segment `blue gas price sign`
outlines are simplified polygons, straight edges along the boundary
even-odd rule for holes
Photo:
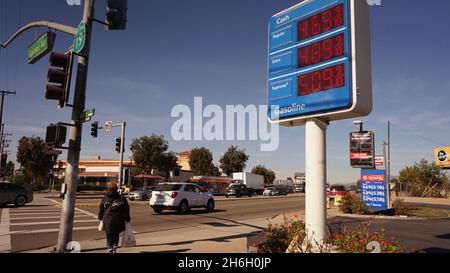
[[[368,115],[372,109],[372,88],[370,42],[370,28],[369,7],[365,1],[355,0],[307,0],[272,17],[269,24],[268,92],[268,114],[270,122],[288,126],[303,125],[309,118],[320,118],[326,121],[345,119]]]
[[[366,208],[370,210],[384,210],[388,209],[387,196],[387,191],[388,189],[386,183],[386,172],[383,170],[361,170],[361,184],[362,198],[366,203]]]

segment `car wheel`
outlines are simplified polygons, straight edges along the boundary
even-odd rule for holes
[[[143,195],[142,197],[142,201],[147,201],[148,200],[148,196],[147,195]]]
[[[207,204],[206,211],[209,212],[213,212],[215,208],[215,204],[214,200],[210,199]]]
[[[231,197],[229,195],[225,195],[226,199],[227,198]]]
[[[157,208],[155,208],[153,209],[155,213],[160,214],[162,214],[163,210],[164,209]]]
[[[26,202],[27,201],[25,196],[18,196],[15,201],[15,205],[19,207],[25,206]]]
[[[179,213],[183,214],[187,214],[189,211],[189,205],[187,201],[185,200],[184,200],[180,202],[178,212],[179,210]]]
[[[237,198],[240,198],[242,196],[240,195],[242,194],[238,193],[236,195]]]

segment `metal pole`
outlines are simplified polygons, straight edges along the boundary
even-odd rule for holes
[[[391,200],[391,125],[389,120],[388,122],[388,148],[387,159],[388,169],[387,176],[388,194],[388,207],[390,208],[392,207]]]
[[[118,179],[119,189],[123,190],[122,189],[124,183],[123,182],[123,162],[124,158],[125,136],[126,122],[123,122],[121,125],[121,138],[120,157],[119,174]]]
[[[67,251],[67,244],[72,241],[72,237],[77,187],[77,181],[79,169],[79,163],[81,147],[82,129],[82,123],[79,118],[85,109],[85,101],[87,81],[90,46],[92,31],[92,20],[95,12],[94,8],[95,0],[85,0],[84,4],[83,21],[86,25],[86,42],[83,56],[78,56],[78,63],[76,84],[74,98],[74,105],[72,113],[72,121],[73,127],[71,127],[69,148],[67,158],[67,163],[65,179],[65,183],[67,188],[67,192],[64,197],[62,207],[59,232],[58,238],[57,251],[61,253]]]
[[[306,207],[305,209],[306,215],[307,243],[312,244],[313,248],[316,249],[320,247],[325,243],[326,237],[326,223],[327,219],[326,202],[326,144],[326,136],[327,124],[317,119],[307,120],[306,127],[306,181]]]
[[[392,208],[391,207],[391,201],[390,190],[390,186],[388,172],[388,155],[387,151],[388,143],[387,144],[384,140],[383,142],[383,154],[385,163],[386,177],[386,182],[387,194],[386,198],[387,198],[388,209]]]

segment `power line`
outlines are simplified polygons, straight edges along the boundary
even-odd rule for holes
[[[391,124],[399,128],[400,129],[418,137],[433,143],[434,144],[436,144],[438,146],[446,146],[441,144],[443,144],[443,143],[439,141],[433,139],[425,136],[419,133],[406,128],[401,126],[398,124],[391,121]]]

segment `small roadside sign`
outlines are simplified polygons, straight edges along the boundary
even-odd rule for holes
[[[385,166],[385,163],[384,156],[376,156],[375,159],[375,164],[378,169],[378,167],[381,168]]]
[[[386,172],[383,170],[361,170],[362,190],[362,198],[366,203],[366,208],[370,210],[386,210],[388,207],[387,197]]]
[[[444,147],[442,148],[436,148],[435,151],[435,162],[436,166],[440,167],[444,169],[450,169],[450,147]]]
[[[109,121],[105,123],[104,130],[107,134],[108,133],[112,131],[112,121]]]
[[[84,49],[86,41],[86,26],[84,22],[81,22],[77,30],[73,45],[73,49],[76,54],[80,54]]]

